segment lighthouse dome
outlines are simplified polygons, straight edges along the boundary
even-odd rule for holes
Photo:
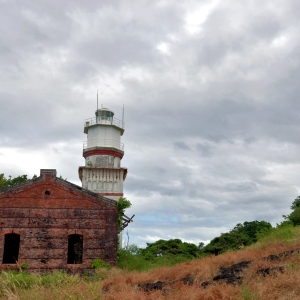
[[[108,121],[112,122],[113,120],[114,112],[111,110],[106,108],[102,108],[97,110],[96,111],[95,113],[97,121]]]

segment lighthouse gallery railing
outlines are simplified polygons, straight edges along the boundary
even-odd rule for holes
[[[83,144],[83,150],[90,148],[99,147],[109,147],[117,149],[124,151],[124,144],[114,140],[104,139],[94,139],[86,141]]]
[[[101,124],[114,125],[120,128],[125,129],[125,123],[118,119],[113,117],[114,118],[108,118],[104,119],[103,117],[92,117],[94,118],[86,119],[84,125],[85,127],[96,124]]]

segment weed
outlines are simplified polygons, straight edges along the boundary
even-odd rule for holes
[[[241,295],[242,299],[248,300],[255,299],[256,299],[250,290],[248,286],[245,282],[243,282],[242,287],[242,291]]]
[[[92,259],[91,265],[93,269],[97,269],[102,268],[107,269],[111,269],[111,265],[107,263],[105,263],[101,258],[97,258],[93,260]]]
[[[259,243],[260,242],[262,242],[267,244],[279,240],[285,243],[293,243],[295,239],[299,233],[299,228],[295,227],[291,224],[287,223],[287,224],[274,228],[270,231],[266,233],[260,233],[257,235]]]
[[[25,263],[20,264],[20,268],[23,270],[26,270],[28,267],[29,266],[27,262],[23,262]]]

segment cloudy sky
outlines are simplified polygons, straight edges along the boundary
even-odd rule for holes
[[[121,165],[128,168],[128,175],[124,185],[124,194],[133,204],[127,215],[137,214],[129,228],[130,242],[141,246],[159,239],[179,238],[192,243],[206,242],[244,221],[265,220],[275,224],[282,221],[282,214],[289,214],[291,202],[300,194],[300,87],[299,83],[300,73],[300,2],[296,0],[248,0],[199,1],[95,0],[80,1],[72,0],[56,1],[0,0],[0,21],[1,31],[0,54],[0,173],[14,176],[39,174],[41,168],[56,168],[58,174],[79,186],[78,167],[84,165],[81,146],[86,139],[83,129],[84,119],[93,117],[96,107],[96,94],[99,89],[99,103],[114,110],[117,118],[121,118],[124,103],[126,128],[122,141],[125,145],[125,154]]]

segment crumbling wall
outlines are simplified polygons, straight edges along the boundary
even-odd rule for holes
[[[16,269],[25,262],[28,266],[28,271],[45,273],[55,269],[73,271],[91,268],[91,261],[96,258],[101,258],[112,265],[116,265],[117,255],[117,235],[118,231],[117,208],[108,201],[101,201],[101,196],[96,196],[79,188],[75,188],[73,184],[64,183],[60,180],[45,176],[43,180],[36,180],[32,183],[0,194],[0,269]],[[5,235],[13,232],[20,234],[20,244],[18,264],[2,264]],[[67,264],[68,246],[68,237],[72,234],[83,235],[82,264]]]

